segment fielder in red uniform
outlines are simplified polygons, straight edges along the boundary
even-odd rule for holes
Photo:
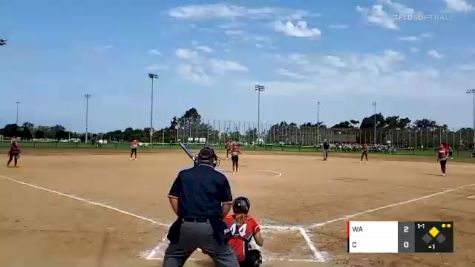
[[[367,144],[365,142],[362,147],[362,152],[360,160],[360,164],[363,160],[364,157],[366,159],[366,163],[368,163],[368,151],[369,149]]]
[[[251,248],[250,243],[253,237],[258,246],[262,246],[264,242],[263,238],[260,232],[260,227],[256,219],[248,214],[250,207],[250,202],[248,198],[244,197],[237,197],[233,202],[233,215],[227,215],[224,219],[228,227],[230,237],[228,242],[235,252],[241,267],[258,267],[262,262],[261,251]]]
[[[8,153],[9,159],[7,163],[7,167],[9,167],[10,164],[13,160],[14,162],[14,166],[17,167],[17,163],[21,153],[21,151],[17,143],[16,139],[12,139],[12,142],[9,149]]]
[[[441,144],[438,149],[438,154],[437,159],[440,164],[442,173],[442,177],[446,175],[446,163],[447,165],[449,150],[447,145]]]
[[[137,160],[137,151],[139,144],[138,140],[137,139],[133,139],[132,143],[131,141],[131,147],[130,145],[131,149],[130,160]],[[134,155],[134,159],[133,157]]]

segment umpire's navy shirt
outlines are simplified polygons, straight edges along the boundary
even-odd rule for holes
[[[222,203],[232,202],[232,195],[228,180],[224,174],[215,170],[212,166],[205,164],[199,164],[191,168],[180,171],[171,188],[168,196],[174,198],[178,198],[179,207],[178,208],[179,217],[184,218],[222,218]]]

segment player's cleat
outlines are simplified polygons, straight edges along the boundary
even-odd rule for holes
[[[136,160],[137,160],[137,158],[133,159]]]
[[[133,160],[133,158],[130,158],[130,160]]]
[[[447,175],[444,173],[441,175],[444,177]]]

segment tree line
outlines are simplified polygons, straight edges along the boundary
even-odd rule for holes
[[[339,129],[373,129],[376,122],[376,128],[381,129],[428,129],[432,130],[437,129],[447,130],[448,126],[426,118],[413,121],[407,117],[393,116],[384,117],[380,112],[364,118],[360,121],[353,119],[341,122],[329,127],[322,122],[316,123],[307,122],[299,125],[293,122],[289,123],[284,121],[275,124],[270,127],[269,132],[275,132],[281,129],[301,129],[311,127]],[[184,136],[194,136],[194,133],[205,133],[209,136],[222,134],[230,136],[243,135],[236,129],[224,129],[221,133],[214,127],[208,123],[203,122],[201,116],[196,108],[191,108],[179,117],[173,117],[168,126],[153,132],[153,139],[171,143],[178,141],[179,135],[179,131]],[[86,134],[69,131],[62,125],[47,126],[35,125],[29,122],[26,122],[21,125],[9,124],[0,129],[0,135],[8,138],[15,136],[25,140],[36,139],[49,139],[58,140],[75,138],[84,141]],[[135,138],[142,140],[149,140],[150,134],[150,128],[134,129],[129,127],[122,130],[118,130],[101,133],[94,133],[90,134],[90,140],[102,139],[120,142],[129,141]],[[254,127],[245,130],[244,136],[255,138],[258,130]],[[468,130],[468,128],[461,130]]]

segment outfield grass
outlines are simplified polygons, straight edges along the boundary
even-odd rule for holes
[[[20,147],[24,149],[76,149],[80,150],[85,149],[93,149],[109,151],[118,150],[129,150],[131,146],[127,143],[112,143],[100,145],[99,146],[90,144],[80,143],[45,142],[20,142]],[[313,146],[283,145],[267,145],[263,146],[253,146],[243,147],[245,150],[254,151],[283,152],[303,153],[322,152],[321,148],[318,149]],[[380,155],[388,155],[395,156],[399,155],[404,156],[418,156],[435,157],[436,155],[435,149],[415,149],[397,149],[396,151],[390,152],[369,152]],[[181,149],[178,144],[154,144],[153,146],[141,147],[142,150],[148,150]],[[454,150],[454,157],[468,159],[472,158],[472,151],[466,150]],[[332,149],[331,152],[336,153],[359,154],[361,151],[341,151],[337,149]],[[204,145],[200,144],[189,144],[189,147],[194,151],[198,150]],[[0,142],[0,149],[8,149],[10,142],[5,142]],[[212,145],[217,150],[224,150],[224,145]]]

